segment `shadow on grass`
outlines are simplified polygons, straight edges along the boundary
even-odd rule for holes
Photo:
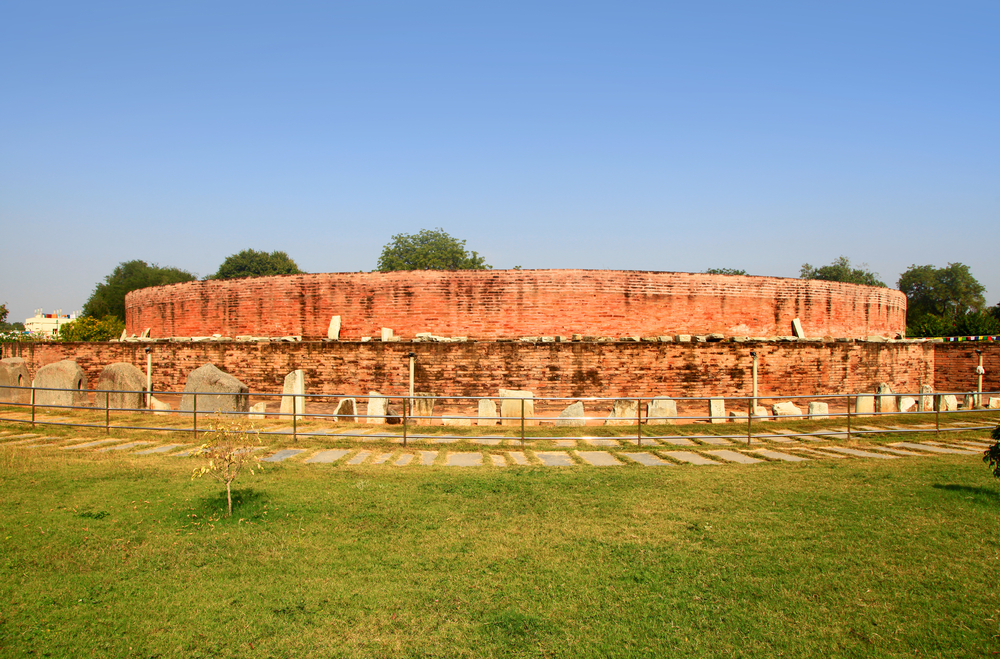
[[[952,484],[934,484],[932,487],[936,489],[964,494],[979,498],[980,497],[988,501],[993,505],[1000,502],[1000,491],[993,489],[983,487]]]
[[[185,521],[198,520],[206,520],[214,522],[229,520],[236,524],[239,520],[250,521],[255,521],[263,518],[266,513],[268,501],[264,493],[247,486],[247,488],[232,489],[233,512],[230,518],[226,518],[227,508],[227,498],[225,489],[219,490],[213,494],[204,496],[194,500],[190,509],[184,512]]]

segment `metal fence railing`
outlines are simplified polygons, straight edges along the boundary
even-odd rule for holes
[[[486,397],[415,395],[292,394],[199,392],[167,392],[71,389],[0,386],[0,421],[26,424],[121,430],[188,432],[197,440],[206,418],[231,417],[288,423],[288,428],[261,427],[260,435],[290,435],[294,439],[332,435],[316,424],[353,424],[399,426],[399,431],[383,434],[387,437],[401,436],[404,447],[410,440],[428,438],[468,438],[469,434],[426,434],[429,426],[502,428],[505,434],[492,437],[539,438],[536,427],[563,427],[555,437],[566,439],[587,439],[590,435],[575,436],[565,428],[601,425],[617,426],[615,437],[633,437],[639,447],[647,439],[724,437],[752,442],[754,437],[834,437],[888,433],[915,433],[991,429],[1000,421],[1000,392],[862,393],[820,395],[683,397]],[[824,422],[774,434],[767,432],[767,423],[777,421]],[[864,420],[899,414],[904,426],[878,427],[860,425]],[[972,412],[986,412],[970,424],[954,425],[955,417]],[[726,428],[700,434],[693,424],[728,424]],[[683,434],[664,434],[673,426],[688,426]],[[162,403],[166,400],[178,401],[177,409]],[[839,420],[845,427],[826,427]],[[147,422],[155,415],[161,423]],[[362,414],[359,402],[366,403]]]

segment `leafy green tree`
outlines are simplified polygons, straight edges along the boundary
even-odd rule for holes
[[[294,261],[283,251],[266,252],[247,249],[226,258],[215,274],[211,275],[206,279],[227,279],[294,274],[302,274],[302,272]]]
[[[802,265],[800,271],[800,278],[840,282],[863,285],[883,287],[888,287],[885,283],[878,279],[878,274],[869,270],[867,264],[863,263],[858,267],[853,267],[848,258],[843,255],[830,264],[816,268],[807,263]]]
[[[726,268],[709,268],[704,271],[705,274],[722,275],[747,275],[748,273],[744,270],[740,269]]]
[[[996,441],[985,450],[983,460],[991,469],[995,478],[1000,478],[1000,424],[991,430],[991,438]]]
[[[912,264],[900,277],[897,287],[907,296],[907,325],[916,325],[930,316],[947,321],[955,319],[962,314],[982,310],[985,305],[984,293],[985,289],[970,273],[968,266],[960,263],[951,263],[945,268],[938,268],[932,265],[917,266]]]
[[[5,324],[9,311],[6,306],[6,303],[0,305],[0,324]]]
[[[149,287],[191,281],[196,279],[194,275],[186,271],[171,267],[160,267],[155,264],[150,265],[140,259],[120,263],[110,275],[106,276],[104,282],[99,283],[83,307],[82,314],[92,318],[104,318],[110,315],[124,322],[125,318],[125,295],[131,291]]]
[[[59,327],[59,338],[63,341],[106,341],[119,338],[125,328],[124,322],[111,314],[101,319],[85,316],[76,319]]]
[[[391,242],[384,247],[376,268],[382,272],[413,270],[475,270],[492,269],[477,252],[465,250],[465,240],[457,240],[439,228],[434,230],[422,230],[416,234],[398,234],[393,236]]]

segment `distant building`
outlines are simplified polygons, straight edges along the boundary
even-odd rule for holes
[[[78,317],[79,312],[67,315],[62,315],[61,309],[52,314],[44,314],[42,309],[35,309],[35,317],[24,320],[25,330],[34,336],[47,338],[58,336],[60,326],[74,320]]]

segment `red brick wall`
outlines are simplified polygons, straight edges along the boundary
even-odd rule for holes
[[[873,391],[880,382],[890,382],[896,391],[917,391],[921,385],[935,383],[935,344],[885,343],[758,343],[750,344],[570,343],[530,344],[514,342],[426,343],[330,342],[278,343],[150,343],[154,357],[154,389],[181,391],[189,372],[209,361],[244,381],[254,393],[280,393],[284,376],[293,369],[305,369],[308,393],[362,394],[375,390],[390,396],[407,393],[409,350],[417,352],[416,389],[441,395],[496,396],[499,387],[532,390],[538,397],[602,396],[677,396],[748,395],[750,391],[750,349],[759,353],[759,395],[825,394]],[[33,375],[40,366],[62,359],[74,359],[85,369],[92,388],[104,365],[121,360],[145,369],[144,343],[41,343],[31,345],[23,354]]]
[[[978,361],[977,349],[982,350],[985,374],[983,380],[983,391],[1000,391],[1000,344],[994,343],[964,342],[935,344],[935,389],[939,391],[972,391],[978,388],[978,376],[975,371]]]
[[[434,271],[293,275],[222,281],[199,281],[133,291],[126,298],[128,332],[138,334],[151,327],[153,337],[225,335],[326,337],[330,316],[342,316],[342,338],[357,340],[363,336],[380,336],[380,327],[392,328],[397,335],[409,340],[419,332],[484,339],[581,334],[610,337],[721,333],[727,336],[790,336],[792,319],[800,318],[807,336],[865,337],[905,332],[905,296],[896,290],[831,282],[765,277],[656,272],[588,270],[508,270],[504,271]]]

